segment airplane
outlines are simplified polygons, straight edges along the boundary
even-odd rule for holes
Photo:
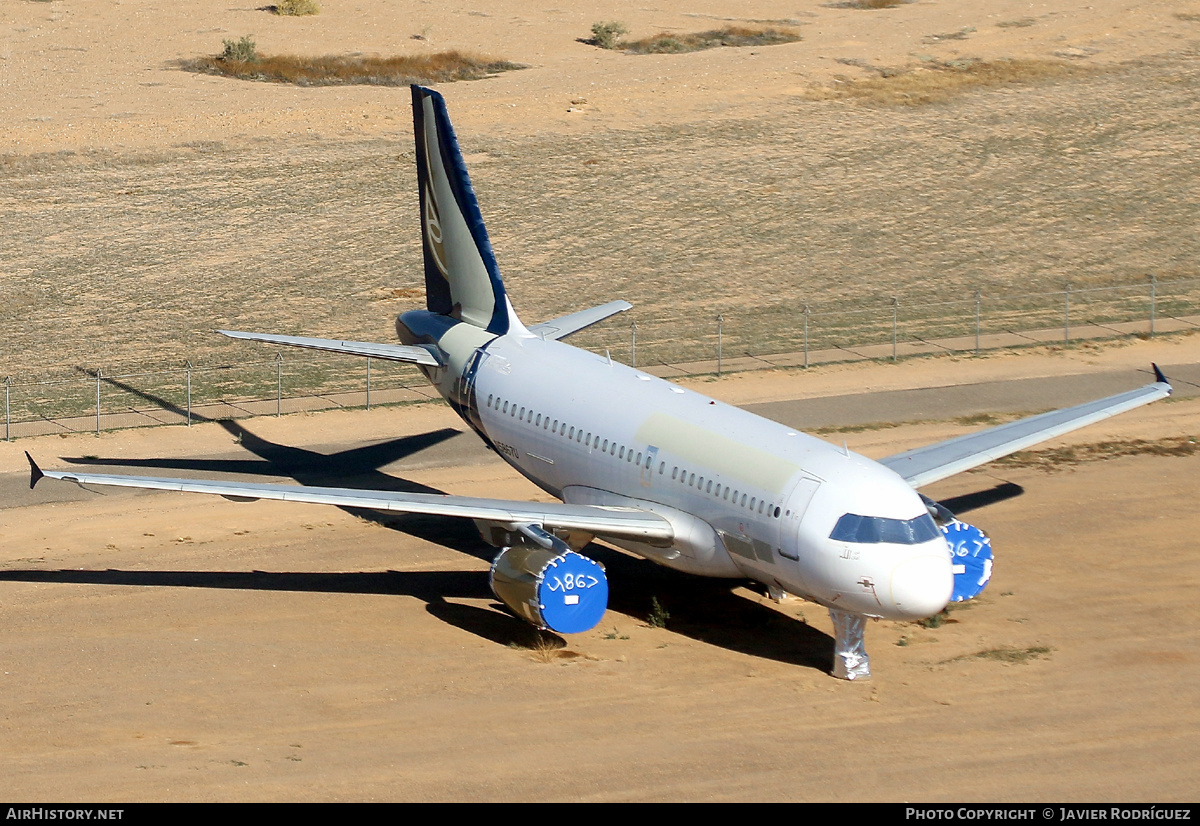
[[[632,307],[620,300],[526,327],[509,302],[443,96],[414,84],[412,96],[427,309],[404,312],[395,323],[400,345],[218,330],[230,338],[414,363],[460,416],[499,456],[558,502],[543,503],[429,494],[41,470],[30,455],[31,488],[44,476],[78,483],[218,494],[237,501],[271,499],[474,519],[483,540],[499,549],[489,573],[493,592],[515,615],[544,630],[574,634],[597,626],[607,609],[608,584],[603,566],[580,552],[596,538],[673,569],[704,576],[757,581],[775,598],[792,593],[828,608],[835,632],[832,676],[852,681],[871,677],[864,641],[866,619],[918,620],[940,613],[950,602],[978,596],[991,576],[992,552],[987,535],[916,491],[923,486],[1170,394],[1172,388],[1156,364],[1154,383],[1085,404],[1037,415],[875,461],[562,341],[574,333]]]

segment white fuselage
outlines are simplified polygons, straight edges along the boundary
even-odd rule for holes
[[[497,337],[459,323],[437,342],[449,364],[430,376],[445,394],[480,346],[485,349],[473,372],[473,399],[483,434],[505,460],[546,491],[572,504],[629,505],[656,512],[673,524],[676,540],[669,550],[627,541],[615,543],[667,566],[707,576],[746,577],[842,610],[886,618],[911,619],[932,615],[945,607],[952,590],[951,564],[946,544],[919,496],[894,472],[873,461],[797,431],[587,351],[520,333]],[[899,542],[880,541],[878,536],[832,538],[836,525],[846,535],[845,516],[856,525],[865,519],[892,526],[921,525]]]

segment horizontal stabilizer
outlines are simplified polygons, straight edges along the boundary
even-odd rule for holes
[[[350,355],[433,366],[439,366],[439,361],[431,351],[421,346],[402,345],[334,340],[317,338],[251,333],[235,331],[216,330],[221,334],[234,339],[255,341],[339,353]]]
[[[1137,389],[1073,407],[1044,413],[885,458],[879,462],[896,472],[916,489],[1072,431],[1170,395],[1172,388],[1155,365],[1156,382]]]
[[[530,332],[546,340],[559,340],[617,314],[631,309],[633,305],[623,300],[618,300],[567,315],[530,327]]]
[[[213,494],[239,501],[265,499],[466,518],[514,526],[539,525],[550,531],[557,529],[590,533],[597,536],[634,540],[656,545],[668,545],[675,535],[670,523],[656,514],[632,508],[529,502],[417,493],[173,478],[144,477],[40,470],[30,457],[31,470],[35,481],[43,476],[84,485],[100,485]]]

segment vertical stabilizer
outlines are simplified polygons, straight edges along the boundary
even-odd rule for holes
[[[427,303],[429,311],[458,319],[497,335],[507,334],[510,326],[510,310],[499,271],[472,186],[442,96],[433,90],[414,85],[412,91]]]

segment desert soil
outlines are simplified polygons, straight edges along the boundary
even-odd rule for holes
[[[1097,285],[1196,273],[1197,2],[915,3],[877,12],[793,2],[621,5],[485,3],[482,7],[327,1],[316,18],[288,19],[219,2],[25,0],[7,3],[0,30],[0,180],[4,371],[15,374],[96,363],[204,356],[212,327],[240,326],[387,339],[391,316],[420,299],[407,91],[366,87],[301,89],[184,73],[175,63],[252,33],[262,52],[327,53],[472,49],[531,66],[484,81],[444,86],[518,310],[535,319],[620,295],[639,303],[640,319],[681,329],[721,310],[765,320],[800,301],[863,302],[904,290],[920,295],[1060,287],[1064,277]],[[738,583],[700,581],[603,549],[614,591],[605,624],[546,652],[487,592],[488,551],[466,526],[439,519],[378,519],[325,508],[169,495],[82,495],[56,502],[47,482],[0,510],[0,798],[28,800],[1190,800],[1200,794],[1197,502],[1200,457],[1139,455],[1052,469],[986,468],[930,487],[933,497],[971,503],[1009,483],[1023,492],[964,514],[991,534],[999,560],[989,591],[938,628],[877,622],[867,632],[875,679],[850,685],[829,677],[829,620],[822,608],[793,599],[778,605]],[[693,385],[735,403],[789,402],[863,392],[1127,371],[1133,387],[1149,363],[1200,364],[1196,342],[1188,337],[1104,347],[764,373]],[[1098,71],[1056,84],[971,92],[936,107],[880,108],[806,98],[807,90],[889,67],[972,58],[1060,59]],[[245,449],[225,427],[212,424],[0,444],[0,473],[12,491],[27,449],[56,467],[64,457],[156,458],[192,466]],[[254,444],[326,452],[460,427],[445,408],[415,406],[245,422]],[[638,36],[746,20],[794,21],[804,40],[789,46],[638,58],[577,43],[597,20],[622,19]],[[540,495],[491,456],[422,463],[420,452],[382,469],[444,492],[504,497]],[[1196,400],[1157,403],[1072,436],[1071,444],[1196,436]],[[875,457],[965,431],[934,405],[920,421],[828,436]],[[646,625],[653,597],[671,613],[665,629]]]

